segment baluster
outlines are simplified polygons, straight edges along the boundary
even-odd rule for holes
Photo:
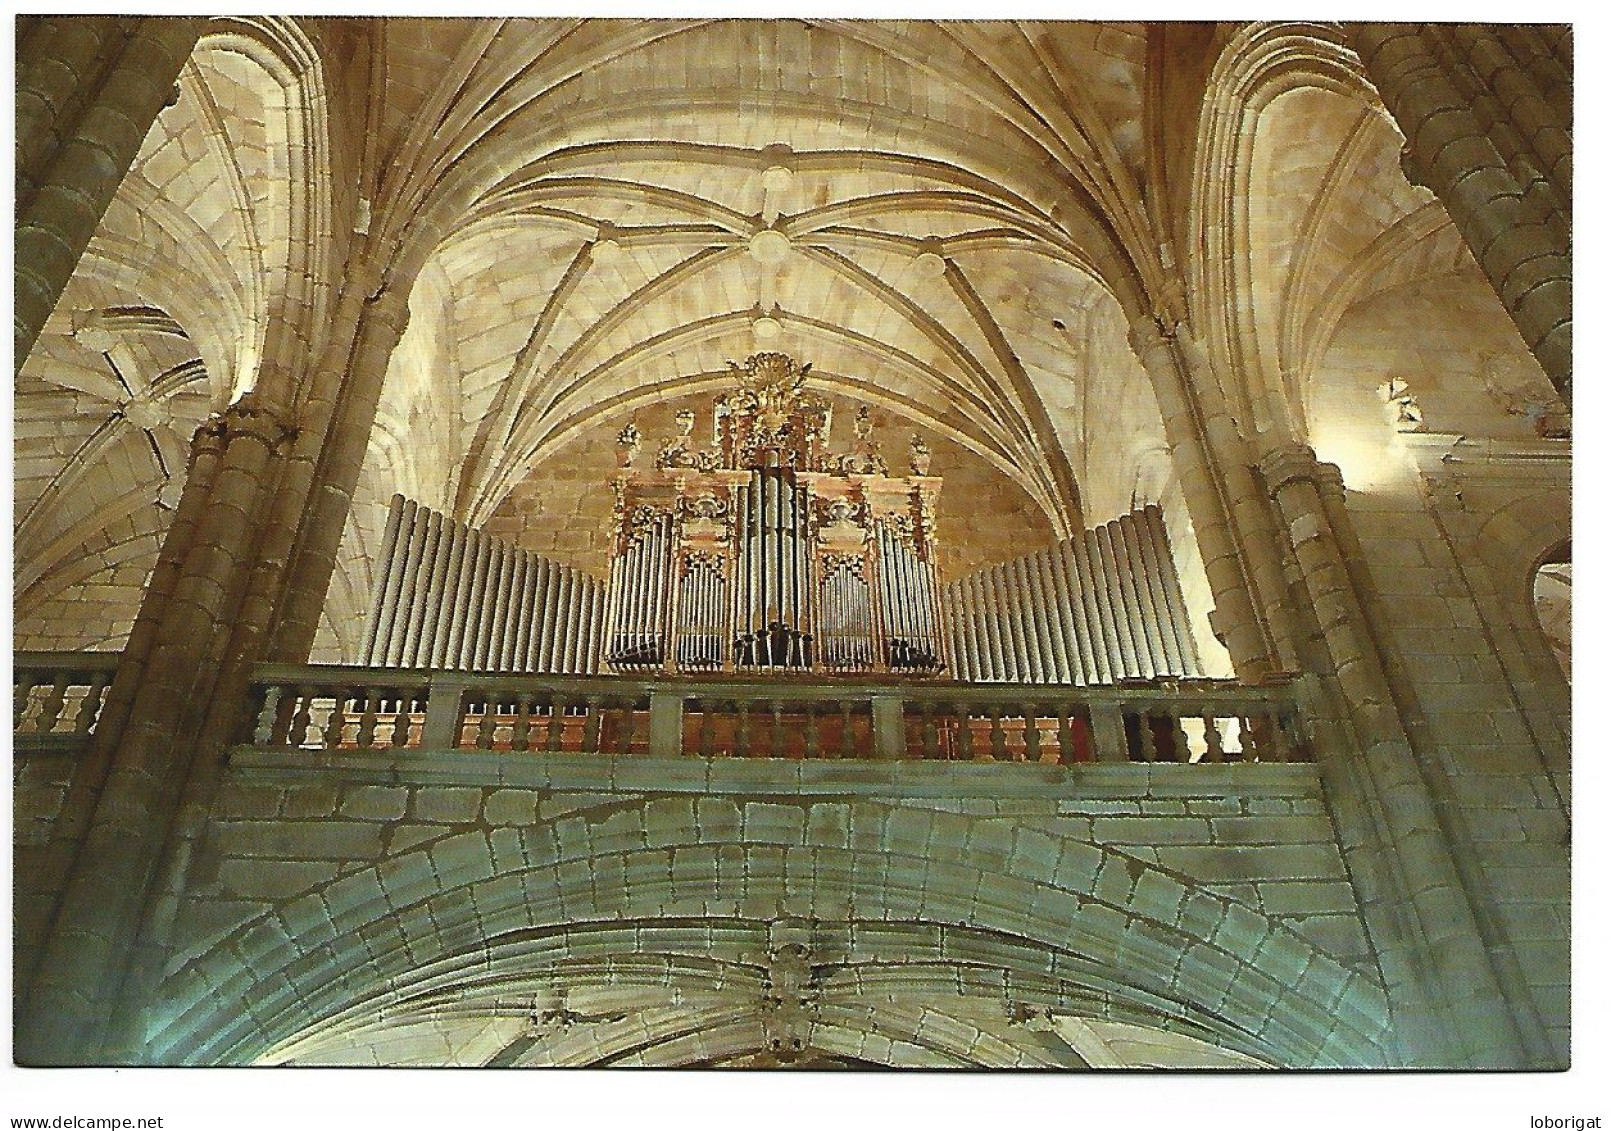
[[[476,749],[493,749],[497,720],[498,706],[492,694],[488,692],[481,701],[482,713],[476,733]]]
[[[1268,717],[1268,741],[1265,745],[1266,760],[1284,763],[1291,760],[1292,746],[1283,715],[1273,710]]]
[[[1157,733],[1153,725],[1153,713],[1154,709],[1152,705],[1143,705],[1137,714],[1141,750],[1143,760],[1148,763],[1158,762],[1158,752]]]
[[[850,700],[840,700],[840,711],[842,726],[840,748],[840,757],[850,760],[856,756],[855,740],[852,723],[854,718]]]
[[[739,700],[735,705],[738,719],[736,732],[735,749],[735,754],[740,757],[747,757],[751,754],[750,739],[749,703],[745,700]]]
[[[1191,752],[1189,743],[1178,708],[1170,707],[1166,716],[1169,722],[1168,734],[1172,743],[1175,762],[1185,764],[1191,762]]]
[[[67,688],[71,682],[71,676],[65,672],[60,672],[51,685],[51,689],[43,700],[37,729],[39,733],[48,734],[54,731],[61,714],[65,701]]]
[[[332,750],[340,748],[343,744],[344,730],[347,720],[346,705],[349,697],[342,689],[336,689],[334,704],[325,726],[323,738],[325,747]]]
[[[926,760],[939,758],[938,729],[935,718],[935,710],[933,702],[926,699],[922,701],[920,709],[922,721],[922,744],[923,756]]]
[[[522,752],[530,750],[530,743],[532,696],[523,693],[517,696],[515,703],[516,714],[511,737],[511,749]]]
[[[34,673],[19,671],[14,676],[14,731],[23,732],[24,718],[27,713],[31,692],[39,683]]]
[[[562,696],[555,693],[550,704],[550,714],[547,733],[546,751],[556,753],[562,751],[564,721],[566,708],[566,699]]]
[[[818,720],[817,705],[814,701],[806,701],[804,705],[805,711],[805,757],[812,759],[820,759],[823,755],[820,738],[820,728]]]
[[[298,688],[295,703],[295,710],[292,717],[288,737],[288,746],[301,747],[307,743],[307,732],[311,722],[311,707],[315,691],[310,685]]]
[[[600,752],[600,741],[602,725],[602,698],[594,694],[586,699],[586,712],[583,730],[582,749],[584,753],[596,754]]]
[[[261,746],[277,745],[280,700],[282,695],[282,688],[277,685],[270,685],[265,688],[263,705],[259,713],[252,740],[254,745]]]
[[[1077,759],[1070,705],[1065,703],[1058,706],[1057,727],[1058,762],[1065,765],[1074,764]]]
[[[1241,760],[1248,762],[1262,761],[1261,739],[1256,730],[1253,719],[1248,717],[1239,718],[1240,732]]]
[[[89,735],[97,718],[109,677],[106,673],[97,672],[92,677],[84,696],[81,700],[74,724],[75,736],[84,737]]]
[[[699,700],[700,718],[698,741],[698,752],[701,757],[712,759],[715,755],[715,720],[717,704],[709,700]]]
[[[623,707],[619,729],[617,745],[617,752],[624,756],[632,754],[635,736],[637,711],[635,699],[628,698],[623,701]]]
[[[362,693],[365,701],[356,736],[356,746],[361,749],[371,749],[374,745],[379,703],[378,691],[371,689],[364,689]]]
[[[1205,761],[1211,763],[1222,763],[1225,759],[1225,754],[1222,737],[1218,728],[1217,721],[1212,713],[1206,712],[1202,716],[1205,732],[1206,752],[1204,756]]]
[[[991,759],[1004,762],[1007,758],[1005,730],[1002,725],[1002,710],[999,706],[993,705],[988,708],[991,731]]]
[[[957,756],[963,760],[973,760],[974,756],[973,737],[968,705],[960,702],[953,705],[953,710],[957,720],[958,751]]]
[[[770,755],[774,758],[782,758],[786,756],[786,739],[783,721],[783,701],[772,699],[770,705],[772,718],[771,731],[771,746]]]
[[[399,691],[396,702],[396,710],[390,744],[393,749],[400,749],[411,745],[411,732],[413,721],[414,702],[411,693]]]
[[[1032,763],[1038,763],[1041,759],[1041,743],[1039,729],[1039,705],[1031,703],[1025,706],[1025,761]]]

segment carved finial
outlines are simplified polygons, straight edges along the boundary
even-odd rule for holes
[[[910,452],[910,461],[912,473],[917,476],[927,476],[932,462],[932,451],[920,434],[914,434],[911,439]]]
[[[616,436],[618,467],[630,468],[642,445],[642,436],[634,421],[630,421]]]

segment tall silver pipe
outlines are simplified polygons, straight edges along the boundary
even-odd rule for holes
[[[438,512],[432,511],[427,514],[420,564],[409,608],[405,635],[403,665],[415,668],[427,662],[422,656],[422,650],[426,647],[427,626],[434,623],[434,614],[438,604],[441,576],[439,557],[442,548],[444,517]]]
[[[457,667],[464,670],[473,669],[477,626],[483,601],[490,545],[482,531],[470,531],[467,553],[471,560],[464,592],[465,603],[463,616],[456,622],[454,634]]]
[[[1111,554],[1113,569],[1111,574],[1125,613],[1137,672],[1142,678],[1151,678],[1158,674],[1152,658],[1151,641],[1147,632],[1147,610],[1140,600],[1136,563],[1131,562],[1124,534],[1126,516],[1121,516],[1103,527]]]
[[[551,561],[546,580],[542,621],[544,631],[543,638],[538,654],[537,671],[551,675],[556,669],[556,653],[560,645],[561,630],[559,621],[561,580],[564,567],[561,563]]]
[[[1013,561],[1013,572],[1024,604],[1026,629],[1030,644],[1031,671],[1036,683],[1055,682],[1055,672],[1051,659],[1049,638],[1050,627],[1033,585],[1031,562],[1027,556],[1021,556]]]
[[[542,672],[542,651],[552,632],[552,623],[547,616],[547,600],[554,563],[540,556],[533,591],[532,611],[530,617],[532,626],[526,653],[526,670],[532,672]],[[618,601],[621,594],[620,578],[625,574],[625,556],[617,558],[614,569],[617,579],[612,588]],[[616,626],[612,625],[610,631],[615,631]]]
[[[1119,649],[1126,675],[1132,677],[1145,675],[1135,642],[1135,614],[1125,601],[1118,565],[1114,551],[1110,523],[1096,528],[1097,548],[1102,564],[1102,575],[1113,613]]]
[[[501,618],[500,595],[506,576],[505,546],[496,540],[489,538],[491,552],[482,612],[476,637],[476,669],[487,670],[492,666],[491,647],[498,622]]]
[[[1023,617],[1024,609],[1011,583],[1010,565],[1002,562],[997,568],[997,575],[1000,588],[1002,607],[1008,611],[1008,632],[1012,647],[1012,679],[1017,682],[1031,682],[1032,677],[1028,656],[1028,644]]]
[[[996,681],[1014,681],[1018,677],[1012,639],[1009,612],[999,584],[999,568],[993,564],[980,573],[979,580],[983,603],[988,611],[987,624],[991,631],[995,665],[993,677]]]
[[[583,606],[583,623],[587,631],[583,633],[581,674],[591,675],[598,670],[599,638],[599,625],[604,622],[601,611],[604,595],[599,587],[598,578],[589,577],[586,589],[586,600]]]
[[[1001,667],[995,656],[990,629],[995,621],[993,611],[985,604],[979,576],[976,572],[962,581],[968,592],[968,604],[972,611],[972,631],[976,639],[975,656],[975,669],[980,680],[991,681],[1001,678]]]
[[[982,678],[992,682],[1006,679],[1006,667],[999,640],[1001,621],[990,595],[987,583],[988,570],[976,572],[966,580],[972,592],[973,604],[979,615],[979,629],[984,648],[982,655]]]
[[[575,643],[576,585],[576,574],[572,567],[562,564],[559,596],[558,639],[553,670],[559,674],[570,674]]]
[[[957,580],[948,587],[947,605],[959,622],[961,646],[958,664],[960,678],[971,681],[977,681],[981,678],[978,658],[979,654],[976,634],[975,613],[971,595],[965,581]]]
[[[1129,624],[1124,613],[1124,604],[1118,596],[1118,588],[1113,581],[1113,555],[1110,547],[1104,554],[1104,529],[1099,527],[1086,531],[1086,547],[1095,577],[1098,605],[1102,611],[1102,629],[1107,635],[1115,678],[1136,678],[1136,651],[1129,641]]]
[[[1088,685],[1097,679],[1089,648],[1089,632],[1085,625],[1083,604],[1080,600],[1070,560],[1072,548],[1066,540],[1054,546],[1048,556],[1048,564],[1059,613],[1064,623],[1072,682],[1081,685]]]
[[[397,595],[387,623],[385,665],[392,667],[400,666],[403,660],[408,618],[416,597],[415,586],[429,512],[414,506],[405,517],[407,524],[406,549],[402,559]]]
[[[1141,546],[1143,533],[1138,526],[1139,514],[1122,516],[1118,525],[1118,532],[1137,604],[1140,610],[1143,635],[1146,641],[1152,676],[1179,671],[1178,665],[1172,664],[1165,643],[1165,611],[1154,586],[1153,570]]]
[[[1044,549],[1031,554],[1026,560],[1026,568],[1030,587],[1039,615],[1045,651],[1044,662],[1048,683],[1067,684],[1071,679],[1065,647],[1064,631],[1065,625],[1060,616],[1049,577],[1049,550]]]
[[[1107,597],[1097,570],[1101,559],[1092,560],[1092,548],[1095,544],[1095,535],[1087,530],[1073,539],[1073,561],[1079,576],[1079,595],[1086,609],[1086,622],[1091,628],[1091,653],[1095,660],[1100,683],[1113,683],[1123,672],[1118,654],[1118,641],[1113,633],[1113,611],[1107,607]]]
[[[500,565],[498,585],[494,595],[493,610],[486,635],[487,641],[487,653],[486,666],[493,670],[503,670],[502,653],[504,639],[511,625],[511,597],[517,560],[513,547],[506,543],[500,543],[498,556]]]
[[[585,610],[586,638],[583,654],[582,674],[595,674],[599,669],[600,637],[603,621],[603,594],[597,579],[590,579]]]
[[[1008,571],[1018,604],[1022,611],[1022,622],[1024,626],[1028,667],[1031,681],[1035,683],[1048,683],[1046,659],[1046,634],[1044,622],[1029,585],[1025,559],[1021,557],[1010,561]]]
[[[509,640],[507,664],[510,670],[520,672],[528,671],[525,660],[529,643],[532,618],[532,589],[537,567],[537,557],[524,550],[516,550],[520,562],[517,572],[517,593],[514,613],[515,621]]]
[[[462,576],[465,546],[468,533],[464,525],[455,521],[444,523],[444,539],[447,543],[448,551],[442,575],[442,583],[439,590],[440,597],[430,638],[427,663],[432,669],[445,667],[451,629],[455,616],[455,609],[461,601]]]
[[[407,503],[401,494],[394,494],[390,502],[380,551],[372,577],[372,602],[365,623],[362,662],[368,665],[375,665],[382,618],[393,599],[388,590],[394,582],[396,556],[403,513]],[[380,654],[384,653],[384,646],[380,645]]]
[[[1194,636],[1191,631],[1186,605],[1169,543],[1165,517],[1161,508],[1151,505],[1144,509],[1145,523],[1161,586],[1165,595],[1165,604],[1170,610],[1169,620],[1179,654],[1182,673],[1191,676],[1201,676],[1203,671]]]
[[[519,548],[511,546],[508,553],[511,565],[511,581],[505,606],[503,633],[497,649],[499,671],[517,671],[516,650],[523,619],[522,613],[528,564],[525,554]]]

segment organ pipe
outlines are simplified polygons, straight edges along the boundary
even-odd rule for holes
[[[518,548],[398,495],[391,502],[371,607],[366,618],[364,665],[581,674],[598,669],[592,654],[597,649],[603,586],[597,579]],[[564,589],[557,582],[562,575],[570,580]]]
[[[958,677],[977,682],[1104,684],[1122,680],[1202,676],[1161,510],[1151,505],[1044,550],[990,566],[948,583],[941,606],[956,653]]]
[[[623,433],[624,458],[616,482],[616,529],[606,583],[562,563],[535,555],[397,495],[390,504],[365,635],[365,664],[567,674],[625,671],[888,673],[1031,684],[1089,684],[1201,674],[1162,513],[1153,505],[1041,550],[938,584],[932,519],[939,486],[914,442],[912,476],[890,475],[859,416],[851,455],[826,454],[827,409],[775,379],[804,371],[768,362],[718,414],[717,451],[692,450],[692,413],[678,414],[682,434],[664,445],[653,469],[634,469],[635,429]]]

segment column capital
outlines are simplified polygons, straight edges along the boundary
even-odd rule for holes
[[[1131,321],[1128,336],[1129,344],[1138,357],[1143,358],[1152,351],[1171,346],[1175,340],[1180,324],[1165,315],[1151,314],[1136,317]]]
[[[390,281],[384,281],[378,290],[367,291],[361,316],[362,323],[383,328],[396,340],[400,340],[407,328],[411,317],[407,291]]]
[[[220,455],[227,446],[228,440],[227,426],[222,414],[213,414],[203,420],[194,432],[189,452],[189,471],[193,473],[197,459],[204,455]]]
[[[1322,492],[1341,493],[1343,487],[1340,469],[1334,464],[1320,461],[1311,447],[1297,443],[1285,443],[1272,448],[1259,460],[1258,467],[1272,498],[1284,488],[1296,482],[1308,482]]]
[[[261,442],[272,452],[289,444],[296,434],[296,428],[282,417],[278,411],[257,402],[248,393],[216,417],[217,427],[226,443],[242,437],[251,437]]]

